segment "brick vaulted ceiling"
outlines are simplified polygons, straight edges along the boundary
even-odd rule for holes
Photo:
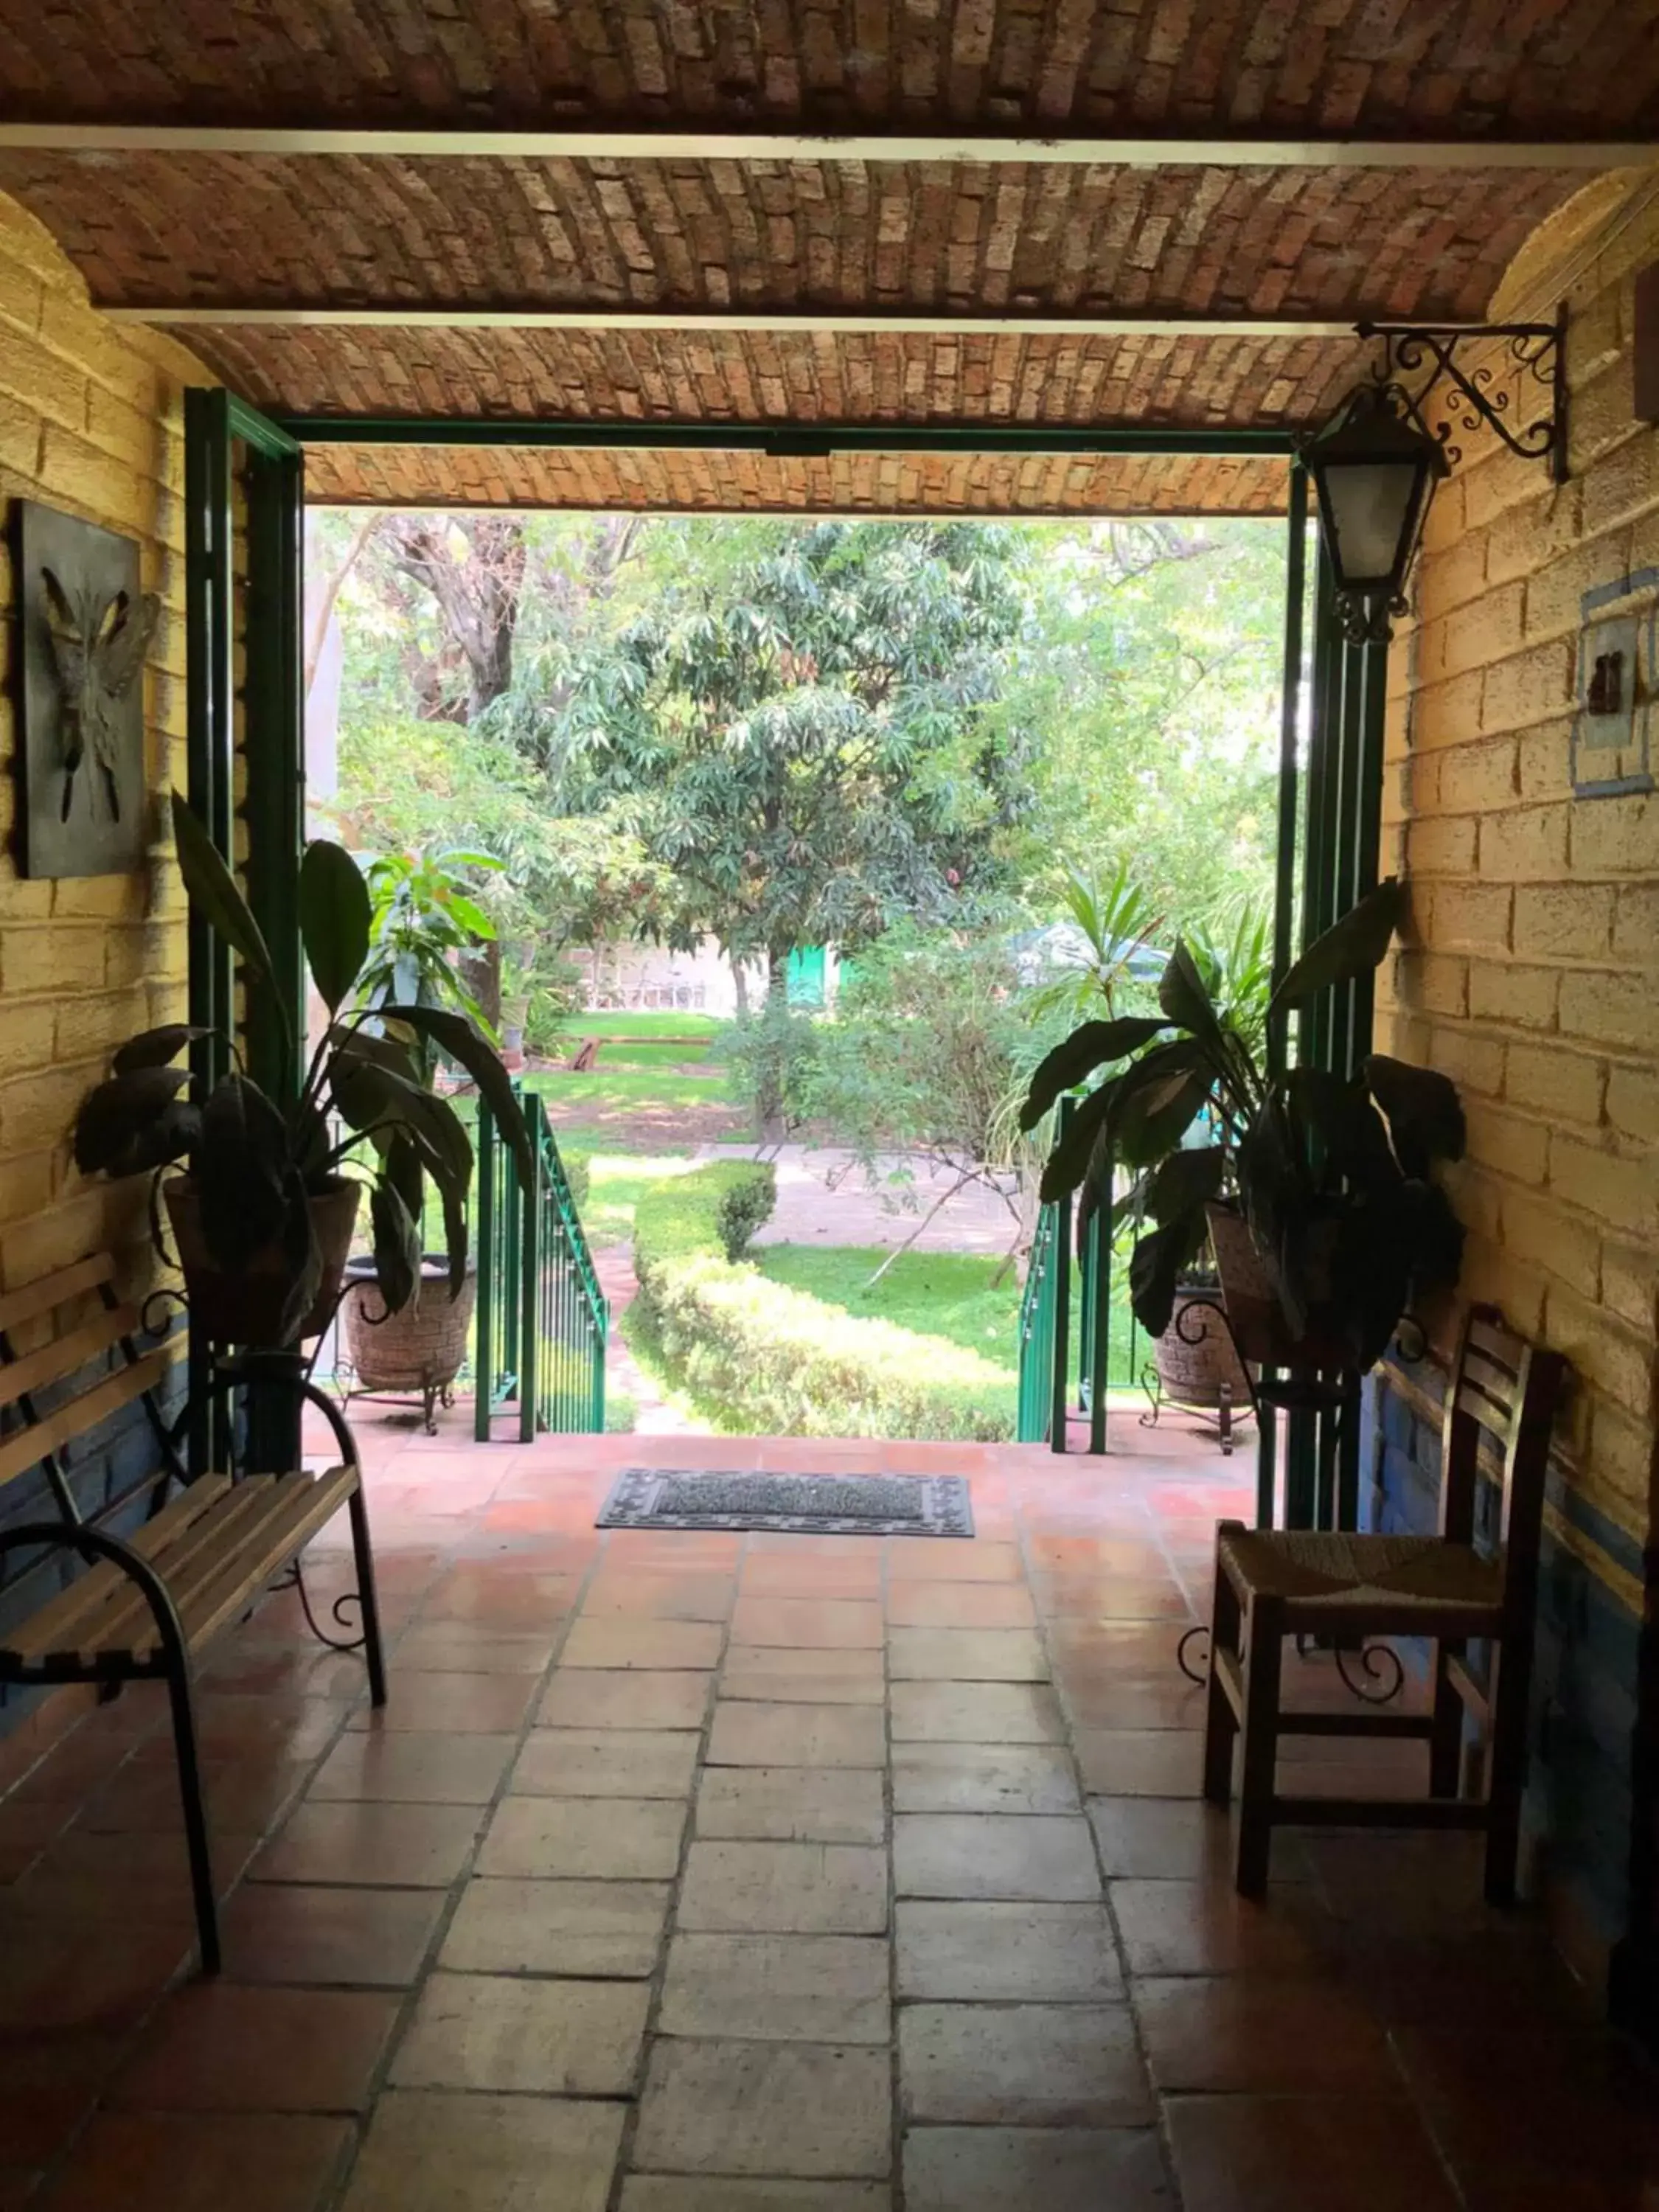
[[[1357,373],[1363,354],[1343,328],[1364,319],[1478,319],[1521,241],[1594,169],[1583,142],[1659,143],[1659,0],[0,0],[0,182],[54,232],[102,305],[166,322],[246,398],[286,412],[532,416],[753,423],[1312,425]],[[346,498],[1052,512],[1105,505],[1273,507],[1282,495],[1282,462],[1122,461],[1064,456],[836,455],[834,459],[328,447],[313,453],[313,489]],[[604,131],[675,136],[570,152],[480,134]],[[327,133],[445,132],[417,151]],[[313,143],[214,141],[214,131],[313,132]],[[994,149],[960,142],[1008,137],[1101,143]],[[817,148],[808,133],[906,143]],[[1112,141],[1169,139],[1116,161]]]

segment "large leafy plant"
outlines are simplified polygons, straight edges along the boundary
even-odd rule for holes
[[[111,1078],[88,1095],[76,1121],[75,1155],[81,1170],[118,1176],[183,1165],[196,1188],[204,1240],[216,1267],[234,1274],[274,1249],[281,1252],[288,1285],[284,1319],[294,1326],[315,1299],[322,1266],[310,1204],[349,1176],[368,1183],[376,1277],[389,1310],[407,1305],[420,1283],[423,1200],[428,1177],[441,1197],[451,1296],[465,1278],[473,1154],[470,1135],[453,1106],[424,1082],[424,1054],[434,1049],[466,1070],[528,1173],[529,1140],[508,1075],[490,1044],[463,1011],[388,996],[369,986],[376,962],[370,889],[357,865],[338,844],[319,841],[307,847],[299,873],[298,908],[305,952],[328,1020],[291,1097],[273,1099],[248,1076],[234,1039],[232,1070],[205,1091],[176,1060],[204,1030],[179,1023],[141,1032],[117,1051]],[[265,994],[293,1049],[292,1024],[264,938],[224,861],[185,803],[174,793],[172,811],[181,873],[192,908],[240,957],[246,990]]]
[[[1035,1127],[1060,1095],[1107,1071],[1079,1104],[1044,1172],[1044,1200],[1079,1190],[1085,1224],[1108,1190],[1115,1166],[1138,1172],[1134,1204],[1143,1224],[1129,1269],[1132,1301],[1140,1324],[1156,1336],[1169,1326],[1178,1277],[1204,1248],[1210,1205],[1231,1200],[1245,1218],[1291,1341],[1334,1343],[1362,1370],[1382,1354],[1401,1316],[1424,1291],[1456,1279],[1463,1232],[1431,1174],[1435,1162],[1462,1157],[1465,1126],[1455,1089],[1444,1076],[1375,1054],[1352,1083],[1314,1066],[1286,1066],[1288,1021],[1327,991],[1362,977],[1381,963],[1400,915],[1401,887],[1390,878],[1323,934],[1290,969],[1261,1012],[1260,982],[1218,1000],[1216,985],[1228,966],[1249,986],[1260,963],[1242,942],[1225,963],[1178,939],[1159,985],[1159,1015],[1085,1021],[1042,1061],[1032,1080],[1021,1119]]]
[[[370,901],[369,949],[358,979],[356,994],[377,1007],[395,1003],[459,1006],[488,1039],[490,1027],[457,966],[457,957],[496,939],[496,927],[476,894],[473,875],[501,873],[504,863],[489,854],[461,848],[387,853],[370,861],[365,877]]]

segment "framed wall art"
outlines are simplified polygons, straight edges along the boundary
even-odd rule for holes
[[[132,873],[143,865],[148,834],[142,674],[161,610],[157,596],[139,591],[139,548],[135,541],[34,501],[14,501],[13,550],[19,649],[16,676],[19,869],[30,878]]]

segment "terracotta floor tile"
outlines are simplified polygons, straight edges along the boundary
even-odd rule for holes
[[[394,1672],[406,1668],[425,1673],[477,1673],[542,1675],[552,1656],[556,1639],[551,1634],[532,1632],[495,1632],[484,1625],[442,1621],[416,1625],[400,1638],[391,1662]]]
[[[885,1840],[887,1827],[882,1775],[875,1770],[783,1767],[705,1768],[700,1780],[696,1810],[696,1833],[704,1838],[878,1844]]]
[[[1033,1632],[1022,1630],[917,1629],[895,1627],[888,1632],[889,1671],[893,1680],[937,1680],[956,1683],[976,1681],[1046,1682],[1049,1677],[1048,1663],[1040,1640]]]
[[[426,1731],[499,1733],[517,1731],[527,1717],[534,1680],[519,1674],[468,1672],[426,1674],[399,1668],[392,1672],[388,1705],[377,1711],[365,1707],[353,1715],[349,1728],[379,1732]]]
[[[142,2047],[112,2087],[111,2104],[127,2110],[349,2112],[364,2111],[369,2100],[370,2083],[397,2017],[398,1999],[390,1995],[198,1982],[174,1991],[145,2033]]]
[[[561,1671],[574,1669],[709,1670],[719,1662],[726,1632],[720,1624],[609,1617],[576,1620],[559,1656]]]
[[[879,1599],[882,1588],[882,1562],[878,1555],[832,1558],[822,1555],[815,1540],[808,1540],[787,1553],[752,1553],[744,1559],[738,1583],[742,1598],[795,1596],[824,1599]]]
[[[879,1938],[836,1936],[722,1935],[681,1932],[671,1942],[656,2033],[668,2036],[878,2045],[886,2050],[891,2033],[888,1946]]]
[[[1031,1629],[1036,1618],[1030,1594],[1022,1585],[1013,1583],[908,1582],[897,1582],[889,1592],[886,1617],[893,1626],[969,1629]]]
[[[696,1733],[606,1729],[586,1731],[538,1728],[532,1734],[511,1775],[510,1790],[514,1795],[592,1797],[684,1798],[690,1794],[702,1739]]]
[[[732,1613],[738,1583],[730,1574],[616,1567],[605,1570],[592,1581],[581,1601],[580,1614],[585,1620],[609,1616],[712,1623],[724,1623]]]
[[[632,2175],[624,2181],[619,2212],[891,2212],[892,2194],[887,2183],[830,2182],[819,2183],[787,2180],[701,2179],[690,2177]]]
[[[902,1900],[896,1906],[897,1994],[901,1998],[957,2002],[1097,2002],[1119,1996],[1123,1984],[1108,1914],[1101,1905]]]
[[[627,2096],[634,2087],[650,2002],[649,1987],[639,1981],[539,1979],[440,1972],[428,1979],[392,2063],[391,2081],[398,2088],[441,2088],[583,2096]]]
[[[1087,1824],[1080,1818],[973,1814],[902,1814],[895,1819],[893,1855],[896,1890],[899,1896],[1030,1901],[1092,1901],[1100,1895],[1100,1884]]]
[[[966,1541],[907,1540],[893,1543],[889,1556],[889,1583],[933,1581],[966,1582],[1020,1582],[1024,1574],[1018,1547],[1012,1544],[974,1539]]]
[[[1200,1800],[1127,1796],[1089,1799],[1087,1809],[1095,1831],[1103,1867],[1109,1876],[1206,1880],[1231,1887],[1233,1879],[1233,1825],[1227,1813]],[[1312,1873],[1302,1837],[1283,1830],[1274,1837],[1273,1865],[1275,1881],[1308,1881]]]
[[[1013,2126],[1099,2127],[1150,2124],[1156,2116],[1128,2005],[980,2004],[917,2003],[906,2006],[899,2014],[900,2094],[907,2123],[938,2122]]]
[[[780,1646],[789,1650],[880,1648],[884,1636],[883,1610],[879,1601],[807,1597],[744,1596],[738,1601],[732,1619],[732,1639],[750,1646]]]
[[[677,1871],[687,1807],[679,1801],[611,1798],[587,1799],[514,1796],[504,1800],[498,1808],[478,1856],[478,1873],[515,1879],[556,1876],[623,1881],[671,1880]]]
[[[940,1744],[908,1743],[895,1747],[892,1763],[893,1802],[896,1812],[1000,1812],[1013,1814],[1081,1814],[1082,1807],[1070,1759],[1062,1747],[1042,1745],[974,1745],[948,1742]]]
[[[1591,2179],[1629,2188],[1638,2178],[1659,2191],[1659,2108],[1650,2066],[1577,2014],[1513,2014],[1468,2029],[1415,2025],[1394,2031],[1392,2040],[1405,2081],[1444,2156],[1460,2176]]]
[[[775,1766],[788,1764],[821,1767],[882,1768],[887,1757],[885,1716],[878,1708],[835,1705],[822,1706],[790,1703],[775,1705],[721,1699],[716,1705],[708,1755],[710,1765]]]
[[[1354,2091],[1372,2094],[1396,2078],[1383,2033],[1359,1994],[1330,1982],[1285,1976],[1227,1976],[1178,1979],[1138,1979],[1135,2000],[1154,2081],[1161,2093]]]
[[[337,1888],[269,1883],[245,1884],[230,1901],[222,1918],[226,1972],[234,1982],[405,1987],[416,1981],[441,1911],[441,1898],[433,1890]]]
[[[1418,2115],[1406,2100],[1347,2092],[1335,2097],[1177,2096],[1164,2103],[1167,2124],[1185,2212],[1302,2212],[1316,2204],[1320,2212],[1453,2212],[1458,2202]]]
[[[232,1834],[257,1835],[272,1826],[311,1774],[313,1762],[257,1753],[246,1759],[216,1765],[204,1773],[204,1794],[211,1825]],[[132,1760],[121,1766],[89,1800],[76,1821],[78,1828],[118,1832],[183,1833],[182,1801],[177,1773],[157,1763]],[[17,1811],[61,1815],[63,1808],[22,1806]]]
[[[0,2172],[9,2173],[43,2167],[56,2160],[112,2079],[125,2055],[122,2035],[111,2029],[31,2027],[0,2029]]]
[[[635,1979],[648,1978],[654,1970],[662,1943],[671,1892],[666,1882],[573,1880],[510,1880],[478,1877],[465,1887],[439,1960],[447,1972],[496,1974],[525,1973]]]
[[[148,2010],[190,1952],[192,1931],[187,1923],[50,1917],[18,1906],[15,1890],[5,1894],[0,1918],[0,2030],[10,2034],[71,2029],[99,2034],[124,2033]]]
[[[735,1644],[729,1645],[720,1676],[720,1695],[724,1698],[757,1701],[880,1705],[885,1698],[884,1653],[876,1649],[787,1650],[781,1648]]]
[[[187,1856],[181,1831],[108,1832],[71,1826],[35,1861],[9,1892],[14,1901],[31,1913],[74,1921],[185,1926],[194,1919]],[[258,1834],[229,1834],[209,1815],[210,1861],[216,1892],[222,1898],[259,1848]]]
[[[204,1762],[234,1761],[264,1751],[285,1759],[308,1759],[321,1753],[332,1741],[347,1714],[346,1702],[285,1692],[241,1692],[214,1690],[198,1693],[195,1703],[198,1751]],[[171,1728],[151,1734],[137,1748],[137,1756],[173,1768],[176,1763]]]
[[[320,1766],[308,1794],[312,1802],[371,1801],[481,1805],[489,1802],[500,1786],[518,1741],[514,1734],[416,1732],[349,1733]]]
[[[332,2177],[343,2165],[351,2138],[349,2124],[338,2119],[274,2114],[170,2114],[104,2112],[97,2115],[46,2198],[54,2212],[221,2212],[234,2203],[240,2212],[318,2212]]]
[[[1175,2195],[1168,2182],[1156,2133],[1149,2129],[998,2129],[978,2127],[920,2127],[907,2133],[902,2156],[907,2212],[1177,2212]]]
[[[890,2169],[890,2063],[886,2051],[855,2047],[664,2039],[652,2051],[632,2158],[637,2170],[792,2177],[885,2177]]]
[[[1139,1976],[1236,1973],[1316,1972],[1321,1964],[1317,1939],[1329,1921],[1311,1886],[1279,1882],[1265,1902],[1241,1899],[1231,1887],[1202,1880],[1113,1880],[1109,1886],[1109,1899],[1130,1973]]]
[[[1064,1723],[1051,1689],[1024,1684],[895,1681],[890,1694],[893,1741],[1060,1744],[1065,1741]]]
[[[710,1674],[692,1672],[566,1670],[561,1666],[550,1682],[537,1716],[538,1726],[582,1729],[701,1729],[706,1716],[714,1678]]]
[[[563,2212],[605,2212],[628,2110],[622,2103],[562,2101],[538,2096],[490,2097],[432,2092],[391,2091],[379,2101],[342,2212],[525,2212],[533,2204]]]
[[[1197,1797],[1200,1792],[1203,1742],[1201,1732],[1181,1729],[1095,1729],[1079,1728],[1073,1739],[1085,1790],[1091,1795]]]
[[[499,1632],[542,1632],[556,1625],[576,1600],[580,1586],[580,1577],[573,1575],[514,1574],[499,1567],[457,1566],[438,1582],[422,1601],[420,1624],[423,1628],[442,1621],[471,1621]]]
[[[1172,1679],[1150,1681],[1125,1676],[1109,1658],[1080,1668],[1056,1650],[1054,1659],[1058,1689],[1079,1729],[1129,1731],[1162,1730],[1194,1734],[1203,1729],[1205,1692],[1170,1670]]]
[[[250,1869],[254,1880],[446,1888],[460,1872],[474,1846],[484,1818],[480,1808],[443,1805],[312,1802],[301,1805]]]
[[[678,1916],[679,1928],[717,1933],[775,1933],[873,1935],[884,1933],[888,1924],[887,1863],[884,1851],[861,1846],[774,1842],[724,1842],[697,1840],[690,1846]]]

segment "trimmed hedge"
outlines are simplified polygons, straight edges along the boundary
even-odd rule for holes
[[[718,1163],[660,1183],[647,1193],[636,1209],[634,1248],[641,1316],[653,1346],[674,1380],[754,1433],[811,1436],[1005,1441],[1013,1433],[1013,1410],[1006,1376],[976,1355],[879,1321],[856,1318],[767,1279],[739,1257],[775,1203],[775,1176],[769,1165],[739,1161]]]

